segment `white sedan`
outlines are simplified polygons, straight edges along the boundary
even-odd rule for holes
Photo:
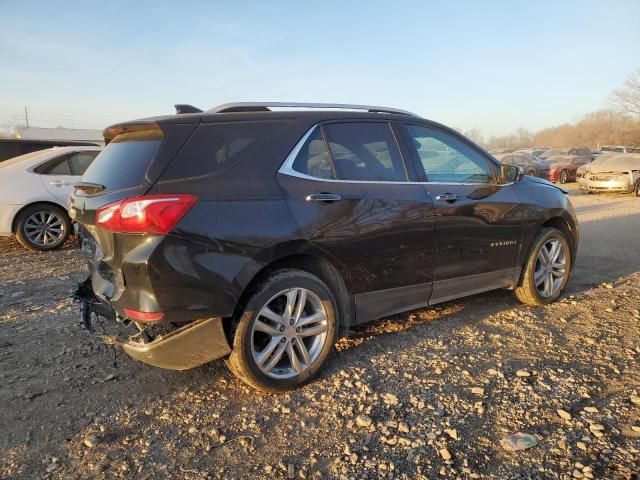
[[[100,151],[99,147],[78,147],[56,147],[27,154],[0,162],[0,236],[15,235],[22,245],[28,248],[41,251],[54,249],[64,244],[72,229],[71,222],[66,209],[68,199],[75,184]]]

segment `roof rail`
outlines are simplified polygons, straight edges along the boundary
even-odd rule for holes
[[[231,103],[223,104],[207,110],[207,113],[224,113],[247,112],[268,111],[272,108],[296,108],[319,109],[336,109],[359,110],[364,110],[369,112],[397,114],[417,117],[418,115],[408,111],[394,108],[382,107],[378,106],[343,104],[321,103],[282,102],[281,102],[237,102]]]

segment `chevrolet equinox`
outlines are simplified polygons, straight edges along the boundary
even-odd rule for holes
[[[254,388],[271,392],[294,388],[314,378],[326,361],[338,335],[346,334],[351,326],[382,317],[494,289],[512,289],[519,300],[528,305],[546,305],[562,294],[574,263],[578,240],[578,222],[565,192],[547,181],[527,176],[518,167],[500,164],[487,152],[452,129],[399,109],[354,105],[276,103],[232,103],[204,111],[188,105],[176,105],[177,114],[119,123],[104,130],[106,146],[86,171],[70,199],[69,214],[81,226],[82,249],[89,259],[90,276],[77,290],[83,320],[88,330],[97,316],[121,323],[120,334],[108,337],[136,359],[158,367],[183,370],[223,357],[231,371]]]

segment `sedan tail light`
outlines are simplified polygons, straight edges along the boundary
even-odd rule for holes
[[[126,198],[99,208],[96,213],[96,226],[120,233],[157,234],[165,234],[172,230],[181,219],[197,201],[197,197],[189,194],[160,194]]]

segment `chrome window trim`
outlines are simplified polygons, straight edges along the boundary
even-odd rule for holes
[[[326,179],[312,176],[296,171],[293,167],[294,162],[307,140],[314,132],[316,128],[319,128],[320,124],[315,124],[303,135],[285,159],[277,173],[283,174],[288,176],[325,183],[361,184],[416,185],[432,185],[473,186],[486,186],[490,185],[501,186],[507,186],[516,183],[512,182],[506,184],[488,183],[441,182],[425,182],[403,181],[382,181]]]

